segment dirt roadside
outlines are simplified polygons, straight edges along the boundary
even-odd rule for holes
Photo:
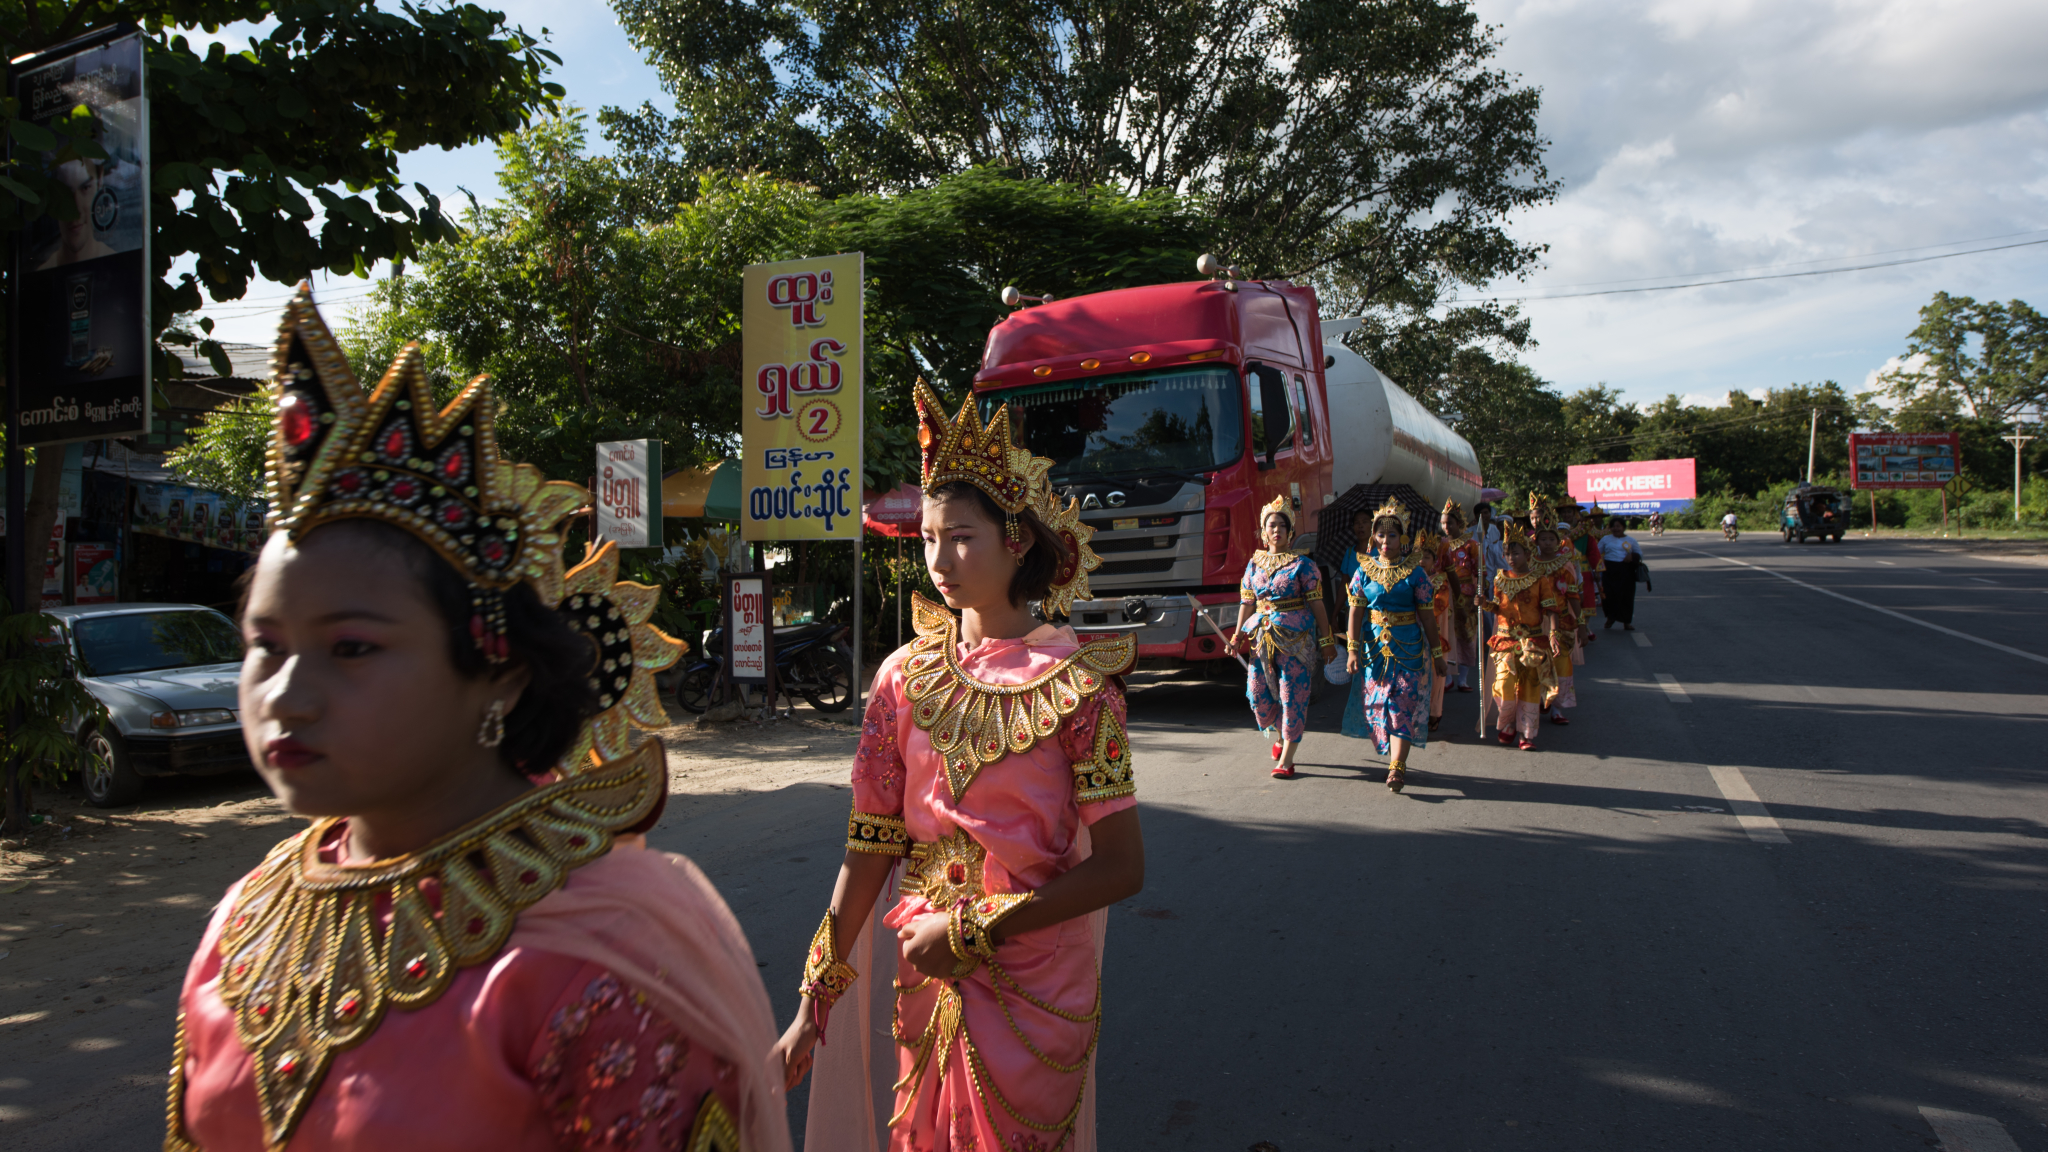
[[[24,839],[0,841],[0,1144],[14,1152],[66,1149],[157,1148],[162,1140],[163,1082],[183,975],[212,908],[228,886],[258,863],[271,846],[303,825],[276,802],[253,773],[152,781],[142,803],[126,810],[92,810],[76,793],[38,792],[37,807],[52,818]],[[677,826],[739,794],[780,789],[795,782],[844,779],[857,738],[853,713],[825,716],[800,707],[794,717],[766,725],[734,724],[700,731],[691,723],[664,729],[671,793],[662,827]]]

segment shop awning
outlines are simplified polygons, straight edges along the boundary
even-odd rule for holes
[[[686,517],[736,521],[741,515],[741,465],[737,459],[729,458],[715,464],[668,473],[662,479],[662,516],[667,517]]]

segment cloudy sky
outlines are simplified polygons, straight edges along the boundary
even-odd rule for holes
[[[2048,5],[2035,0],[1665,0],[1476,0],[1482,18],[1501,30],[1501,64],[1541,89],[1551,172],[1564,183],[1558,202],[1514,222],[1517,235],[1551,245],[1546,266],[1523,283],[1490,286],[1489,294],[1538,297],[1834,268],[2048,239]],[[1564,391],[1605,383],[1642,402],[1676,394],[1704,402],[1784,383],[1835,380],[1858,390],[1902,348],[1920,307],[1937,291],[2048,305],[2048,243],[1877,269],[1686,289],[1529,301],[1539,346],[1527,360]],[[586,107],[664,101],[657,82],[600,2],[500,4],[528,30],[547,27],[571,101]],[[495,185],[489,148],[409,156],[404,171],[449,199],[460,184],[488,197]],[[274,318],[274,289],[226,323],[229,338],[262,340]],[[359,285],[342,278],[326,289],[338,303]]]

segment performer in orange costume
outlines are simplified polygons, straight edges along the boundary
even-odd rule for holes
[[[1467,534],[1463,510],[1455,500],[1446,500],[1441,513],[1443,536],[1440,585],[1450,591],[1451,596],[1446,613],[1452,624],[1449,631],[1441,632],[1450,673],[1447,678],[1461,693],[1474,691],[1469,679],[1478,663],[1477,622],[1478,575],[1481,562],[1481,545]]]
[[[1583,582],[1574,552],[1562,546],[1564,531],[1563,526],[1547,526],[1534,532],[1536,554],[1532,561],[1532,571],[1549,579],[1555,588],[1558,600],[1557,622],[1564,649],[1553,659],[1554,683],[1546,693],[1545,706],[1551,723],[1562,726],[1571,723],[1562,710],[1576,707],[1574,660],[1580,626],[1580,592]],[[1540,504],[1531,517],[1536,523],[1556,523],[1547,505]]]
[[[1558,594],[1552,580],[1532,570],[1532,549],[1527,535],[1516,521],[1503,521],[1507,568],[1495,577],[1491,610],[1495,615],[1495,631],[1487,642],[1495,661],[1492,683],[1492,701],[1498,711],[1498,738],[1500,743],[1532,751],[1542,705],[1554,681],[1554,656],[1562,647],[1557,631]]]

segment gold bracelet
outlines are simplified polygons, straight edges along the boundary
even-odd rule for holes
[[[1365,650],[1362,641],[1355,638],[1347,637],[1347,648],[1350,653],[1359,654]]]
[[[956,959],[956,963],[951,972],[953,978],[961,978],[970,974],[981,962],[982,958],[971,948],[968,935],[970,930],[966,922],[966,904],[955,905],[947,916],[947,936],[949,947]]]
[[[815,935],[807,954],[799,993],[811,997],[814,1017],[822,1040],[827,1018],[833,1005],[852,985],[858,977],[857,971],[839,959],[836,952],[836,922],[834,914],[828,909]]]
[[[1324,633],[1319,638],[1318,645],[1319,649],[1325,649],[1334,647],[1335,643],[1334,635],[1330,633]]]

